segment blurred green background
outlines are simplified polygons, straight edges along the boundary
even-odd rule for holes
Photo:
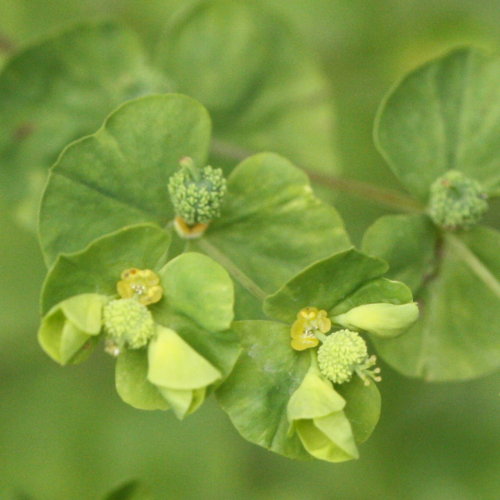
[[[382,419],[372,438],[362,447],[360,461],[334,465],[317,462],[292,462],[243,441],[213,401],[180,424],[172,414],[140,412],[121,403],[113,388],[113,360],[100,353],[81,366],[60,368],[41,352],[36,341],[38,293],[45,271],[34,235],[16,226],[5,203],[0,203],[0,409],[0,498],[56,500],[101,498],[107,491],[126,480],[137,478],[147,484],[156,499],[364,499],[459,500],[498,499],[500,490],[500,434],[499,375],[460,384],[429,384],[404,378],[384,365]],[[373,147],[371,133],[374,114],[387,88],[408,70],[451,47],[470,43],[497,50],[500,42],[500,2],[496,0],[383,0],[377,3],[358,0],[268,0],[302,37],[313,51],[331,83],[337,123],[334,141],[345,176],[397,189],[397,183]],[[117,18],[137,31],[151,51],[174,10],[190,2],[183,0],[0,0],[0,65],[9,54],[72,21],[98,17]],[[356,241],[375,218],[388,211],[343,193],[335,201]],[[498,215],[489,217],[498,228]]]

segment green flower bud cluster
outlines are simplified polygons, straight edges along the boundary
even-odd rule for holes
[[[170,178],[168,188],[170,196],[176,215],[182,217],[186,223],[190,225],[201,224],[207,224],[214,219],[220,216],[220,212],[226,189],[226,182],[221,169],[215,169],[210,166],[199,168],[195,166],[193,160],[189,158],[186,158],[181,161],[181,169]]]
[[[381,378],[375,374],[381,372],[379,368],[372,368],[376,360],[375,356],[369,357],[366,343],[357,332],[344,329],[333,333],[328,336],[318,351],[317,356],[318,363],[320,370],[323,375],[334,383],[341,384],[349,381],[352,377],[353,373],[356,373],[364,380],[365,384],[369,383],[368,377],[378,382]]]
[[[488,208],[487,195],[478,182],[465,176],[461,171],[451,170],[444,175],[436,180],[432,185],[430,190],[429,213],[432,220],[439,226],[446,230],[469,229],[478,223]]]
[[[152,316],[148,308],[133,298],[111,300],[103,309],[103,321],[105,330],[107,334],[107,341],[106,350],[111,354],[118,355],[124,347],[135,349],[145,346],[155,333],[155,324]]]

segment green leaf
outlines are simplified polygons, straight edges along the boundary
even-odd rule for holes
[[[389,94],[382,105],[376,122],[375,135],[377,145],[394,172],[406,188],[421,200],[426,201],[431,183],[448,170],[455,169],[480,182],[490,194],[500,194],[500,78],[500,58],[490,57],[475,49],[459,49],[441,58],[426,64],[408,75]]]
[[[290,348],[289,326],[269,321],[244,321],[234,323],[233,329],[240,334],[243,351],[231,375],[217,391],[218,400],[241,435],[247,440],[280,454],[293,458],[309,458],[297,435],[289,435],[290,424],[287,418],[287,407],[290,397],[300,385],[310,365],[310,356],[306,353],[299,353]]]
[[[103,296],[95,294],[82,294],[71,298],[61,303],[61,309],[67,319],[79,329],[84,331],[90,335],[97,335],[100,333],[102,321],[102,308],[106,300]]]
[[[157,336],[150,343],[148,349],[148,380],[157,386],[161,386],[176,390],[191,390],[205,387],[213,383],[221,378],[221,373],[191,347],[174,331],[168,328],[157,326]]]
[[[228,329],[233,319],[234,294],[232,281],[226,271],[218,264],[204,255],[195,253],[184,253],[166,264],[159,273],[162,280],[165,300],[173,310],[192,319],[203,328],[210,331],[222,331]]]
[[[125,228],[96,240],[83,251],[71,254],[59,256],[56,262],[49,272],[45,281],[42,292],[41,304],[42,314],[46,314],[50,308],[67,298],[84,293],[96,293],[108,296],[116,295],[116,284],[120,279],[121,272],[132,267],[157,270],[164,264],[171,236],[165,231],[153,225],[145,224]]]
[[[158,47],[158,63],[177,84],[178,90],[199,99],[213,115],[215,131],[212,151],[214,160],[242,159],[253,152],[271,150],[285,155],[310,168],[332,171],[337,164],[333,147],[331,92],[328,82],[313,55],[265,2],[248,2],[241,0],[216,0],[199,2],[174,18]]]
[[[378,422],[380,416],[381,406],[381,398],[380,393],[376,384],[372,382],[367,386],[363,383],[360,377],[354,376],[350,382],[334,386],[336,390],[345,400],[346,404],[344,412],[350,422],[356,443],[362,443],[369,438]]]
[[[237,335],[232,330],[218,331],[209,331],[203,328],[192,319],[178,313],[170,308],[167,300],[163,300],[151,307],[154,318],[157,323],[176,332],[180,338],[218,370],[225,377],[229,374],[233,367],[240,352],[240,348]]]
[[[149,221],[164,226],[173,216],[167,188],[168,178],[177,169],[180,158],[190,156],[202,164],[206,156],[210,132],[210,120],[205,110],[196,101],[184,96],[171,94],[146,97],[127,103],[110,115],[101,129],[96,133],[72,144],[66,149],[52,169],[42,202],[40,220],[41,241],[47,262],[53,262],[58,254],[79,250],[96,238],[126,225]]]
[[[69,363],[76,364],[86,359],[91,352],[95,337],[100,333],[102,322],[102,309],[107,300],[105,296],[92,293],[87,293],[71,297],[55,305],[43,317],[38,333],[38,340],[45,352],[54,360],[64,365]]]
[[[167,403],[158,390],[158,388],[148,381],[147,376],[148,369],[147,356],[147,348],[137,350],[132,350],[126,349],[117,357],[115,368],[115,378],[116,390],[123,401],[136,408],[144,410],[165,410],[169,408]]]
[[[299,387],[291,396],[287,409],[287,416],[291,426],[291,430],[297,433],[304,447],[313,457],[332,462],[340,462],[359,457],[351,426],[343,411],[346,402],[334,389],[331,383],[322,378],[315,363],[312,363],[310,368]]]
[[[378,277],[387,270],[387,264],[379,259],[369,257],[353,249],[336,254],[312,265],[292,279],[274,294],[268,297],[264,304],[264,310],[271,317],[290,323],[295,320],[297,312],[306,307],[312,306],[321,309],[329,310],[354,292],[367,281]]]
[[[83,24],[41,42],[20,52],[7,62],[0,76],[0,120],[2,127],[0,134],[1,191],[0,195],[18,207],[18,217],[31,226],[35,224],[39,198],[45,181],[46,170],[57,158],[64,146],[83,135],[94,131],[110,111],[123,101],[160,90],[167,90],[166,84],[149,68],[140,43],[133,33],[123,27],[107,22]]]
[[[389,338],[398,336],[404,332],[412,324],[417,320],[419,313],[417,304],[412,302],[405,304],[378,303],[364,304],[356,307],[343,314],[331,318],[333,322],[352,330],[363,330],[369,333],[382,338]]]
[[[363,238],[362,249],[369,254],[380,257],[390,263],[390,268],[387,273],[389,277],[404,282],[411,288],[413,292],[417,292],[426,276],[430,275],[433,271],[436,248],[437,231],[428,217],[424,215],[393,215],[382,217],[370,226]]]
[[[354,293],[353,293],[340,302],[336,304],[334,308],[329,311],[330,317],[345,313],[354,308],[366,304],[371,304],[383,302],[389,304],[405,304],[412,301],[412,294],[410,289],[404,284],[400,282],[391,280],[384,278],[376,278],[359,287]]]
[[[271,293],[310,263],[351,246],[341,220],[334,208],[325,204],[314,197],[306,175],[282,157],[269,153],[264,153],[247,158],[228,177],[228,191],[221,218],[213,223],[199,242],[194,242],[194,248],[198,248],[212,256],[228,269],[233,264],[260,287],[264,292]]]
[[[384,340],[372,339],[379,353],[388,363],[406,375],[420,377],[433,381],[460,380],[475,378],[500,368],[500,341],[491,328],[500,322],[499,300],[500,296],[500,267],[498,259],[498,249],[500,245],[500,232],[484,227],[477,227],[470,231],[446,235],[439,242],[432,273],[420,277],[421,284],[415,296],[421,312],[421,319],[400,338]],[[408,233],[398,231],[399,221],[392,235],[386,230],[379,235],[382,239],[391,241],[391,246],[378,244],[375,229],[371,230],[370,243],[365,242],[365,249],[373,253],[387,248],[387,255],[381,251],[379,256],[390,261],[391,255],[397,255],[395,249],[405,244],[399,239]],[[417,233],[419,227],[413,226]]]

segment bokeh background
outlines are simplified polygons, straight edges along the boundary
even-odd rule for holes
[[[500,375],[463,383],[431,384],[404,378],[384,365],[382,419],[372,438],[362,447],[359,461],[335,465],[317,462],[292,462],[243,441],[212,400],[182,424],[170,413],[136,411],[120,401],[113,388],[113,360],[100,353],[81,366],[59,368],[37,346],[38,294],[45,270],[34,234],[16,224],[5,201],[0,203],[0,499],[39,499],[44,500],[99,499],[119,483],[136,478],[148,486],[153,499],[274,499],[278,500],[337,499],[465,500],[498,499],[500,490]],[[371,137],[373,120],[378,104],[390,85],[410,69],[456,45],[472,44],[497,51],[500,44],[500,2],[496,0],[385,0],[374,2],[363,0],[267,0],[279,16],[283,17],[315,54],[332,87],[332,104],[336,111],[336,132],[332,138],[345,176],[391,188],[399,187],[375,150]],[[19,49],[72,22],[98,17],[118,19],[136,31],[152,52],[170,16],[189,1],[179,0],[0,0],[0,65]],[[369,224],[389,210],[344,193],[335,196],[335,202],[356,242]],[[498,228],[498,204],[490,214],[490,222]]]

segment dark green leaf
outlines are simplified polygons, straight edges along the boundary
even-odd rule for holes
[[[298,353],[290,347],[289,326],[267,321],[243,321],[234,323],[234,328],[240,335],[244,351],[227,381],[218,389],[217,394],[219,402],[243,437],[248,440],[280,454],[295,458],[309,458],[297,435],[288,436],[290,424],[287,419],[287,407],[290,397],[300,384],[310,364],[309,353]]]
[[[426,64],[408,75],[387,97],[380,110],[376,125],[375,134],[377,145],[393,170],[405,187],[423,201],[427,200],[430,185],[448,170],[456,169],[479,181],[490,194],[500,194],[500,78],[500,58],[490,57],[476,49],[459,49],[441,58]]]
[[[77,295],[87,293],[95,293],[111,296],[116,295],[116,283],[120,280],[120,276],[123,271],[132,267],[157,270],[165,263],[171,236],[165,231],[153,225],[145,224],[126,228],[96,240],[83,251],[59,257],[46,278],[42,292],[41,307],[43,315],[47,313],[51,307],[65,299]]]
[[[266,299],[264,306],[266,313],[271,317],[290,323],[294,321],[297,313],[303,308],[311,306],[329,311],[348,296],[352,294],[367,281],[380,276],[387,270],[387,264],[379,259],[369,257],[351,248],[314,264],[296,276],[275,293]]]
[[[363,250],[369,254],[380,257],[390,263],[390,268],[387,273],[389,277],[404,282],[415,292],[417,292],[424,278],[432,272],[437,249],[436,244],[437,232],[429,218],[424,215],[400,215],[398,216],[386,216],[379,219],[368,229],[364,236],[362,246]]]
[[[500,366],[500,340],[491,327],[500,323],[500,269],[497,250],[500,246],[500,233],[484,227],[478,227],[470,231],[445,236],[438,246],[433,273],[421,277],[421,284],[415,297],[420,307],[421,318],[407,333],[399,338],[384,340],[372,339],[380,355],[389,363],[404,374],[420,377],[430,380],[458,380],[474,378],[492,372]],[[398,239],[408,233],[395,230],[391,236],[387,230],[383,237],[390,240],[394,249],[405,244]],[[396,253],[391,251],[385,256],[382,251],[380,256],[389,260]],[[379,249],[388,247],[375,244],[372,248],[374,253]],[[374,229],[370,241],[377,243]],[[388,223],[384,229],[390,229]]]
[[[118,25],[100,22],[83,24],[22,51],[7,62],[0,76],[0,120],[2,127],[0,134],[0,160],[2,164],[1,195],[13,203],[19,203],[18,216],[31,226],[35,224],[39,197],[46,179],[46,170],[57,158],[64,146],[85,134],[93,132],[112,109],[122,102],[148,93],[167,90],[167,86],[148,66],[140,44],[133,33]]]
[[[208,108],[214,119],[213,155],[215,160],[240,159],[254,152],[271,150],[283,154],[308,167],[331,172],[337,164],[331,138],[333,117],[330,88],[313,55],[265,2],[249,2],[241,0],[217,0],[199,2],[174,19],[158,47],[158,62],[175,82],[179,90],[198,99]]]
[[[205,110],[196,101],[184,96],[171,94],[160,96],[151,96],[135,100],[122,106],[108,117],[103,127],[95,134],[74,143],[67,148],[53,168],[43,197],[40,220],[40,232],[42,245],[47,261],[52,262],[58,254],[79,250],[98,237],[127,225],[150,221],[163,226],[173,217],[172,209],[167,190],[168,178],[178,167],[179,160],[184,156],[190,156],[202,163],[205,159],[210,133],[210,120]]]

